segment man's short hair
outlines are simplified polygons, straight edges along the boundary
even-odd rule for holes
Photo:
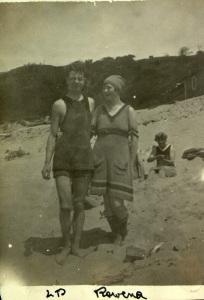
[[[155,141],[162,140],[167,140],[167,136],[168,137],[166,133],[162,132],[160,132],[156,134],[155,137]]]
[[[64,68],[65,76],[65,77],[69,76],[70,72],[72,71],[82,74],[86,77],[86,74],[85,63],[81,61],[77,61],[75,62],[74,62]]]

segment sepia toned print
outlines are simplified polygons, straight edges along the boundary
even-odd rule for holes
[[[204,206],[203,202],[204,184],[204,143],[203,139],[204,117],[204,42],[203,1],[158,1],[139,2],[63,3],[0,3],[0,198],[0,283],[2,287],[12,283],[19,286],[86,285],[113,286],[153,286],[204,285],[204,231],[203,226]],[[52,293],[57,297],[56,289],[44,293]],[[144,291],[143,296],[149,299]]]

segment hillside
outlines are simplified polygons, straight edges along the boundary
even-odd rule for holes
[[[7,72],[0,75],[0,104],[1,120],[16,120],[24,118],[28,119],[43,116],[49,113],[53,101],[60,97],[63,92],[63,76],[62,68],[58,67],[39,65],[27,65]]]
[[[107,57],[97,61],[86,60],[86,69],[89,79],[87,89],[88,94],[96,99],[98,104],[101,100],[100,93],[102,85],[103,79],[110,74],[121,74],[126,79],[127,83],[126,91],[123,96],[123,100],[138,109],[143,108],[154,107],[163,104],[174,102],[174,95],[172,92],[177,84],[182,82],[183,78],[204,67],[204,53],[200,51],[197,55],[172,57],[171,56],[159,57],[151,57],[147,59],[137,60],[133,55],[129,55],[115,58]],[[63,74],[63,67],[57,67],[45,65],[30,64],[0,74],[0,121],[10,120],[31,119],[38,118],[49,114],[53,101],[62,96],[65,92],[65,88]]]
[[[0,164],[3,176],[0,182],[1,197],[0,206],[0,218],[2,226],[0,226],[1,248],[0,277],[3,283],[12,282],[16,284],[43,285],[85,284],[146,285],[202,285],[204,276],[204,206],[203,202],[204,182],[204,161],[199,158],[189,161],[180,158],[184,150],[193,147],[204,147],[203,139],[204,117],[204,96],[172,104],[159,106],[153,109],[144,109],[136,112],[139,125],[141,157],[145,160],[151,148],[155,133],[164,130],[169,135],[169,142],[173,144],[176,150],[176,163],[178,175],[173,178],[153,178],[141,182],[135,181],[135,198],[133,204],[128,204],[130,216],[128,228],[128,234],[125,245],[120,248],[110,244],[110,230],[105,219],[100,216],[103,209],[100,198],[96,207],[86,211],[86,221],[83,235],[82,246],[87,256],[80,258],[70,255],[63,267],[56,264],[53,253],[59,243],[60,231],[58,212],[58,203],[54,180],[44,181],[40,174],[44,158],[45,147],[49,126],[45,125],[27,128],[15,123],[6,126],[11,135],[6,138],[1,137]],[[127,245],[133,245],[144,250],[145,254],[144,259],[131,262],[124,262]],[[8,161],[5,157],[12,151],[17,151],[20,146],[25,155],[21,157],[15,157]],[[156,246],[158,250],[153,254],[150,250]],[[153,165],[146,163],[146,172]],[[0,131],[4,132],[5,126],[1,125]]]

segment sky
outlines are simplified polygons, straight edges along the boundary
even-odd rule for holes
[[[89,59],[96,60],[109,56],[114,57],[132,54],[139,60],[150,56],[177,55],[179,50],[183,45],[189,48],[194,52],[199,49],[204,50],[204,0],[148,0],[147,1],[113,2],[78,3],[73,2],[6,3],[0,3],[0,71],[6,71],[19,66],[30,63],[41,63],[55,65],[66,65],[73,61]]]

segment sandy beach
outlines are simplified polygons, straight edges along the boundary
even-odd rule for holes
[[[155,132],[164,131],[169,135],[169,142],[174,145],[176,152],[176,164],[178,175],[172,178],[154,178],[141,181],[135,180],[135,198],[133,203],[127,203],[130,215],[127,240],[122,247],[112,246],[109,226],[103,216],[102,198],[93,199],[97,205],[93,208],[86,211],[86,219],[81,246],[84,252],[83,258],[70,255],[63,266],[56,265],[54,255],[61,241],[60,227],[58,213],[59,209],[54,180],[44,181],[41,176],[41,169],[43,165],[46,141],[49,130],[49,125],[43,125],[32,127],[25,127],[18,124],[3,124],[0,129],[1,133],[8,132],[12,135],[5,137],[1,136],[0,161],[1,176],[0,181],[1,200],[0,205],[0,230],[1,244],[0,279],[2,284],[8,282],[16,282],[23,285],[59,285],[80,284],[167,285],[199,285],[204,284],[204,207],[203,199],[204,189],[204,161],[200,158],[196,158],[190,161],[181,158],[183,151],[193,147],[197,148],[204,147],[203,140],[204,116],[204,96],[150,109],[135,111],[139,125],[141,158],[145,161],[153,143]],[[125,260],[127,246],[133,246],[143,250],[145,254],[143,259],[137,259],[131,262]],[[25,155],[8,160],[4,158],[11,151],[17,151],[19,147],[23,150]],[[145,163],[146,173],[152,165]]]

